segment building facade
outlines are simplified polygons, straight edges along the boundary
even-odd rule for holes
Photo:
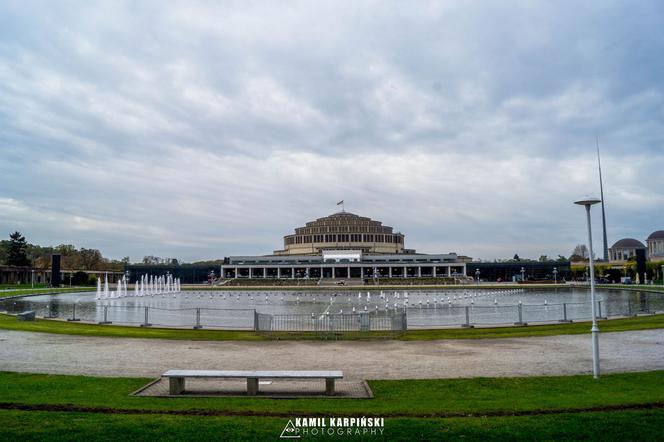
[[[623,264],[631,259],[635,259],[637,250],[646,250],[646,246],[638,240],[633,238],[624,238],[613,244],[613,245],[609,250],[609,258],[611,263],[618,264]]]
[[[339,251],[324,251],[318,255],[230,256],[221,267],[222,278],[230,278],[301,279],[340,279],[405,278],[435,278],[464,276],[466,271],[466,263],[458,261],[457,254],[364,254],[358,250],[350,251],[342,255],[335,253]]]
[[[648,237],[646,241],[648,253],[649,257],[651,261],[664,261],[664,230],[659,230],[654,232]]]

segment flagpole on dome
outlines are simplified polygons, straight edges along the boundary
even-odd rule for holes
[[[336,205],[338,206],[341,205],[342,207],[342,212],[345,213],[344,200],[339,201]]]

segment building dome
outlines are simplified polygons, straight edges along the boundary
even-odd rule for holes
[[[648,238],[647,239],[649,240],[664,239],[664,230],[659,230],[650,234]]]
[[[393,227],[385,226],[381,222],[343,211],[305,223],[304,227],[297,227],[294,234],[284,236],[284,249],[275,251],[275,254],[320,254],[322,250],[359,250],[365,253],[404,253],[404,235],[398,232],[393,232]]]
[[[644,249],[647,247],[643,243],[636,239],[632,238],[624,238],[617,241],[611,248],[627,248],[640,249]]]

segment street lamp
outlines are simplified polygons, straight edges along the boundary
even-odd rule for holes
[[[31,282],[32,288],[34,288],[35,272],[35,269],[33,268],[31,271],[32,275]],[[663,267],[664,269],[664,266]]]
[[[477,269],[476,268],[475,275],[477,282],[478,286],[480,282],[480,271],[481,270]]]
[[[554,281],[554,285],[557,284],[557,277],[558,271],[556,267],[554,267],[553,270]]]
[[[520,270],[522,278],[521,279],[522,284],[524,281],[525,283],[525,268],[523,267],[521,267],[521,270]]]
[[[593,374],[594,378],[598,378],[600,373],[599,356],[599,348],[598,335],[599,331],[596,320],[595,289],[594,274],[593,251],[592,242],[591,219],[590,211],[592,205],[602,202],[599,198],[593,197],[585,197],[575,202],[575,204],[584,206],[586,210],[589,247],[589,255],[590,277],[592,324],[591,330],[592,340],[593,362]]]

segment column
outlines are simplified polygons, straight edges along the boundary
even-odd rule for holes
[[[291,269],[291,279],[295,279],[295,269],[293,266]]]
[[[239,271],[237,267],[235,269],[235,273],[234,278],[237,279],[239,275]]]
[[[263,277],[264,279],[267,278],[267,269],[265,266],[263,269]]]
[[[364,278],[364,269],[361,265],[360,269],[361,273],[360,271],[361,274],[360,276],[363,280]]]
[[[281,268],[279,267],[277,267],[277,278],[280,279],[281,277]]]
[[[332,267],[332,279],[335,279],[336,275],[335,268],[334,264]]]
[[[351,268],[349,265],[347,268],[347,279],[350,279],[351,275]]]
[[[249,279],[252,279],[253,277],[252,272],[253,274],[253,268],[251,265],[249,268]]]
[[[437,276],[436,265],[434,265],[432,270],[432,274],[435,279]]]
[[[307,267],[306,269],[307,275],[306,274],[307,278],[311,278],[311,267]]]
[[[447,277],[451,277],[451,265],[448,265],[447,268]]]
[[[421,266],[419,266],[417,267],[418,271],[418,278],[421,278]]]
[[[392,278],[392,268],[393,267],[389,266],[389,272],[388,270],[389,274],[389,278]]]

